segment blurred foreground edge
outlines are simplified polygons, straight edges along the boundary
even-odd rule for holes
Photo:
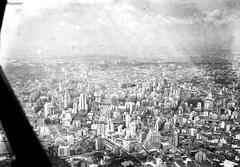
[[[38,166],[50,167],[51,164],[38,139],[33,130],[20,104],[4,74],[0,66],[0,82],[1,94],[0,92],[1,106],[0,119],[4,130],[11,146],[12,151],[16,157],[16,161],[13,162],[13,166],[22,166],[26,167]]]
[[[51,164],[38,139],[33,130],[27,118],[24,113],[24,112],[7,79],[3,72],[2,68],[0,66],[0,87],[1,91],[0,95],[1,103],[0,119],[4,130],[11,146],[12,151],[17,159],[12,163],[12,166],[18,166],[31,167],[35,166],[50,167]],[[0,4],[1,14],[0,28],[2,28],[2,24],[4,13],[6,7],[7,1],[5,0],[1,0]]]

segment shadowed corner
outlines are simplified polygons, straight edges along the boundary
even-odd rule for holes
[[[1,110],[0,115],[1,123],[4,130],[11,146],[11,148],[16,157],[16,160],[12,162],[12,166],[35,166],[35,162],[42,166],[51,166],[50,162],[47,156],[43,150],[39,141],[38,140],[29,123],[19,102],[16,97],[6,77],[3,72],[2,68],[0,66],[0,75],[1,101],[1,105],[4,110]],[[3,17],[7,2],[6,0],[2,0],[0,5],[1,11],[1,18],[0,27],[2,28]]]
[[[51,166],[46,154],[43,150],[28,121],[24,113],[7,80],[1,68],[0,74],[1,74],[0,80],[1,94],[1,99],[5,99],[2,105],[3,108],[8,108],[8,110],[1,110],[0,117],[2,125],[11,146],[12,150],[16,157],[16,161],[13,161],[13,166],[34,166],[33,162],[38,162],[44,166]],[[30,161],[31,158],[31,163]]]

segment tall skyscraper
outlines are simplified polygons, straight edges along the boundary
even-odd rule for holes
[[[65,92],[64,97],[64,108],[68,108],[70,105],[71,101],[71,97],[69,93],[67,92]]]
[[[106,128],[105,124],[100,123],[99,125],[98,123],[97,131],[97,135],[100,136],[105,137],[106,135]]]
[[[134,121],[130,123],[130,128],[131,136],[136,136],[137,130],[137,125],[136,121]]]
[[[79,98],[78,111],[84,111],[88,110],[88,107],[86,94],[82,93],[84,94],[81,94]]]
[[[159,131],[160,125],[159,125],[161,121],[161,119],[162,118],[158,117],[155,124],[155,130],[158,131]]]
[[[128,114],[126,114],[125,119],[125,124],[128,129],[130,126],[131,116]]]
[[[73,104],[73,112],[71,113],[76,114],[78,110],[78,103],[76,102],[74,103]]]
[[[102,149],[104,145],[103,144],[103,139],[101,138],[97,138],[95,141],[95,149],[98,151]]]

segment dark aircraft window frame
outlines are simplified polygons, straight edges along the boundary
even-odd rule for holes
[[[19,166],[30,167],[37,166],[48,167],[52,166],[50,161],[40,142],[37,137],[32,128],[21,106],[19,101],[16,96],[0,65],[0,91],[1,89],[0,97],[1,101],[0,102],[1,105],[0,118],[3,129],[5,132],[11,147],[11,149],[14,154],[16,158],[12,163],[12,166]],[[0,3],[1,14],[0,15],[1,19],[0,24],[0,32],[2,32],[2,24],[6,6],[7,4],[7,0],[1,0]],[[10,4],[13,5],[15,4]]]

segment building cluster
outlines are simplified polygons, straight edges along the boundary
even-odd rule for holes
[[[46,65],[47,77],[41,80],[28,80],[15,87],[18,96],[35,131],[38,135],[49,156],[57,165],[62,164],[75,166],[80,163],[89,166],[152,166],[156,167],[179,166],[237,166],[240,162],[240,126],[238,81],[233,82],[229,85],[217,84],[212,76],[208,75],[204,68],[193,66],[186,66],[182,64],[134,64],[130,65],[116,64],[106,67],[101,64],[86,65],[70,62],[66,63],[62,62],[54,65]],[[65,160],[60,162],[61,158]]]

